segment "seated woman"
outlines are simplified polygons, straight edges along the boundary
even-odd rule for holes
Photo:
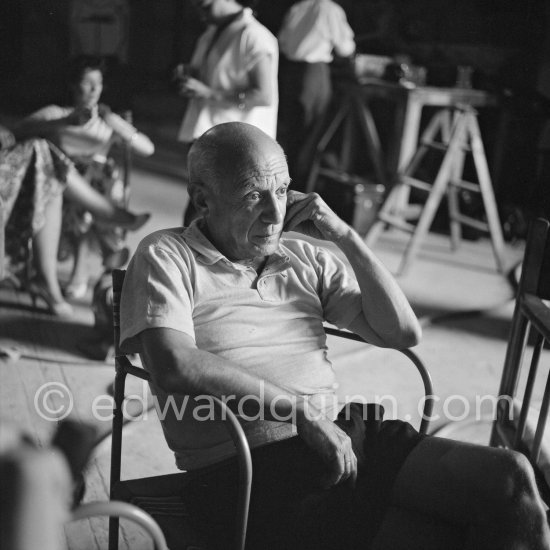
[[[6,271],[16,272],[26,260],[28,242],[32,237],[33,257],[37,274],[28,287],[35,303],[38,296],[45,301],[51,313],[58,316],[70,316],[73,308],[64,300],[57,277],[57,256],[61,227],[63,197],[89,211],[96,217],[112,225],[129,230],[136,230],[146,223],[151,214],[136,215],[112,203],[90,186],[81,176],[70,159],[54,145],[43,139],[31,139],[16,144],[4,127],[1,133],[3,137],[0,152],[0,202],[2,224],[5,234],[6,258],[10,261]]]
[[[121,206],[125,203],[124,188],[111,159],[107,159],[109,151],[113,143],[127,143],[136,154],[149,157],[154,151],[154,146],[150,139],[107,107],[98,103],[103,90],[104,67],[100,57],[82,56],[73,60],[70,66],[68,79],[72,97],[72,105],[64,107],[52,105],[43,108],[21,121],[14,130],[17,138],[42,137],[52,142],[73,160],[78,170],[88,183],[115,204]],[[105,267],[119,267],[127,260],[128,252],[124,247],[124,233],[121,229],[94,219],[80,206],[68,202],[64,208],[62,239],[74,244],[75,260],[71,279],[65,291],[66,295],[75,298],[82,297],[87,290],[88,272],[85,260],[95,243],[99,244]]]

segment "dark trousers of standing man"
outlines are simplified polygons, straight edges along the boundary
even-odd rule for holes
[[[300,190],[303,179],[307,174],[308,164],[307,144],[313,142],[311,133],[316,123],[325,113],[332,96],[332,88],[330,74],[330,66],[326,63],[309,63],[293,61],[281,56],[279,67],[279,102],[278,131],[277,138],[286,153],[289,165],[290,175],[294,182],[293,188]]]

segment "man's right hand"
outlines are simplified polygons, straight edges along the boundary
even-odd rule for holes
[[[298,435],[305,441],[307,445],[318,453],[330,470],[322,481],[322,487],[328,488],[350,478],[353,484],[357,477],[357,459],[352,447],[351,438],[333,422],[323,416],[315,419],[305,418],[297,423]]]

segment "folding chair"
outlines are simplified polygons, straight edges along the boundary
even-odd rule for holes
[[[531,406],[532,391],[536,386],[537,374],[541,353],[550,341],[550,252],[550,224],[547,220],[540,218],[532,222],[528,236],[517,294],[498,397],[497,416],[493,423],[490,445],[495,446],[503,446],[522,452],[530,460],[538,479],[540,492],[546,503],[550,506],[550,448],[542,449],[543,437],[548,417],[550,401],[550,372],[547,378],[540,408]],[[524,391],[521,398],[518,388],[526,348],[529,339],[534,343]]]
[[[184,508],[182,500],[177,497],[185,491],[185,485],[195,476],[193,472],[185,472],[152,477],[128,480],[121,480],[121,464],[123,417],[123,405],[125,397],[125,381],[128,374],[149,382],[151,377],[143,368],[132,365],[128,357],[121,352],[119,347],[120,327],[120,300],[125,271],[116,269],[112,272],[113,282],[113,312],[115,355],[114,407],[113,416],[111,460],[110,498],[134,503],[150,513],[162,527],[167,524],[166,517],[171,515],[179,520],[183,529],[187,513]],[[252,477],[252,467],[250,451],[244,432],[236,416],[229,410],[224,402],[213,397],[214,401],[219,405],[238,452],[239,470],[239,497],[237,505],[238,512],[235,525],[234,548],[244,550],[245,543]],[[428,430],[433,407],[433,390],[431,378],[428,370],[418,356],[409,349],[399,350],[414,364],[421,376],[425,393],[423,412],[419,432],[425,434]],[[117,517],[111,517],[109,525],[109,550],[117,550],[119,522]],[[360,337],[350,332],[326,327],[326,333],[357,341],[364,342]],[[170,543],[172,534],[165,532],[166,537],[172,550],[177,548]],[[162,514],[156,516],[162,499]],[[177,539],[181,548],[181,529]]]

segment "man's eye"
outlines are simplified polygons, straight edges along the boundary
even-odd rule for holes
[[[283,187],[278,189],[277,193],[281,196],[287,195],[288,191],[288,187]]]
[[[256,192],[249,193],[246,198],[248,199],[246,200],[255,201],[260,200],[261,196],[260,193]]]

